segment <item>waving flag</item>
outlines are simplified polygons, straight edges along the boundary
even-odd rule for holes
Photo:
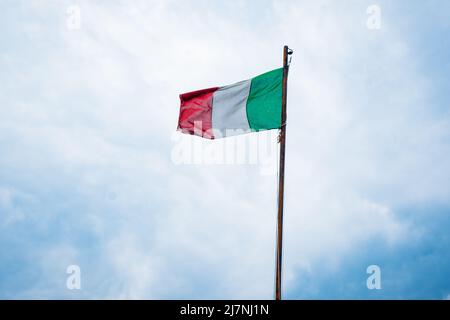
[[[255,131],[275,129],[281,128],[282,93],[283,67],[263,74],[248,80],[242,81],[231,85],[206,89],[180,94],[181,105],[178,126],[178,130],[184,133],[197,135],[209,139],[218,138]]]

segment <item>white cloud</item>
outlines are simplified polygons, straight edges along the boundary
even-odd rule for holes
[[[30,200],[30,197],[26,195],[9,188],[1,187],[0,185],[0,212],[2,213],[0,217],[0,227],[7,227],[14,223],[19,222],[25,219],[25,215],[21,208],[15,203],[19,199],[25,201]]]

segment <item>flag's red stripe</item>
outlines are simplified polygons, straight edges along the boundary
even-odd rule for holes
[[[205,138],[214,139],[212,132],[212,114],[213,94],[219,87],[215,87],[213,88],[205,89],[182,94],[180,96],[181,105],[178,125],[178,129],[185,133],[200,135]],[[194,131],[195,122],[197,125]]]

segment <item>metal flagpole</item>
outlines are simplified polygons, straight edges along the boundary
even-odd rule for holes
[[[279,175],[278,198],[277,234],[276,253],[276,281],[275,300],[281,300],[282,268],[282,247],[283,225],[283,213],[284,191],[285,156],[286,130],[286,124],[287,112],[286,108],[287,102],[287,82],[289,67],[288,56],[294,52],[286,46],[284,46],[283,53],[283,69],[282,92],[282,103],[281,126],[279,134],[280,151],[279,158]]]

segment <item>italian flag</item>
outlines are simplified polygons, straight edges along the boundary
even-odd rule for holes
[[[200,136],[209,139],[213,139],[255,131],[281,128],[282,93],[283,67],[241,82],[226,86],[206,89],[180,94],[181,105],[178,126],[178,130],[184,133]]]

